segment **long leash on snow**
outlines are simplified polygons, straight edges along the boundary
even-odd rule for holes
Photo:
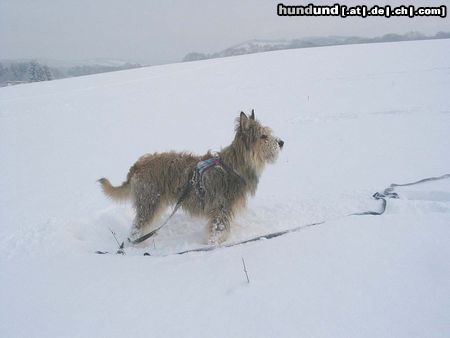
[[[394,191],[396,187],[402,187],[415,185],[427,182],[440,180],[450,178],[450,174],[445,174],[441,176],[425,178],[411,183],[399,184],[392,183],[389,187],[383,190],[383,192],[376,192],[372,197],[377,200],[381,200],[382,204],[381,211],[369,211],[358,213],[353,213],[345,216],[362,216],[367,215],[380,216],[386,211],[387,203],[387,199],[398,199],[399,195]],[[223,245],[222,248],[226,248],[262,240],[275,238],[286,234],[296,232],[304,229],[308,227],[324,224],[326,220],[324,221],[303,225],[289,229],[263,235],[238,242]],[[208,246],[210,247],[205,247],[187,250],[175,253],[180,255],[192,252],[198,252],[211,251],[217,248],[216,246]],[[136,241],[144,237],[139,243],[147,239],[152,236],[167,223],[170,218],[175,213],[179,206],[175,209],[163,225],[154,230],[148,234],[137,239]],[[119,247],[118,253],[124,254],[123,248],[124,242]],[[109,253],[104,251],[95,251],[99,254],[104,254]],[[195,184],[190,184],[189,192]],[[112,231],[117,243],[119,243],[114,233]],[[144,253],[145,256],[152,256],[148,253]],[[182,201],[177,205],[182,203]]]
[[[322,221],[320,222],[313,223],[302,225],[297,227],[268,234],[258,236],[245,240],[228,244],[222,245],[221,244],[220,248],[228,248],[249,243],[254,242],[261,240],[268,240],[274,238],[279,237],[286,234],[299,231],[304,229],[310,227],[322,224],[327,221]],[[214,250],[218,248],[217,246],[209,246],[205,247],[197,248],[193,249],[189,249],[184,251],[176,252],[177,255],[181,255],[193,252],[201,252],[210,251]],[[145,256],[152,256],[148,253],[144,253]]]
[[[397,199],[399,198],[398,194],[394,191],[396,187],[400,187],[416,185],[422,183],[439,180],[445,179],[450,177],[450,174],[446,174],[436,177],[431,177],[419,180],[414,182],[403,184],[397,184],[393,183],[381,193],[377,191],[372,197],[377,200],[382,200],[382,206],[381,211],[377,212],[378,211],[369,211],[358,213],[352,213],[347,216],[358,215],[381,215],[385,212],[387,205],[386,198],[393,199]]]

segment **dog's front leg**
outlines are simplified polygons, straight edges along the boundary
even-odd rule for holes
[[[209,213],[210,215],[208,224],[209,234],[209,244],[217,245],[227,240],[230,230],[231,215],[230,214],[225,207],[222,206]]]

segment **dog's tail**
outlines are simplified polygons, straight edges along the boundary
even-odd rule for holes
[[[123,201],[128,199],[130,195],[131,191],[130,186],[130,181],[128,180],[122,183],[122,185],[117,187],[112,186],[110,182],[107,178],[102,178],[97,181],[101,184],[101,187],[103,191],[107,196],[116,201]]]

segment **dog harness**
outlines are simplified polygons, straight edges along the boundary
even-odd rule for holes
[[[245,184],[245,179],[240,175],[232,168],[227,165],[221,160],[219,156],[214,156],[212,158],[198,162],[195,169],[193,176],[191,180],[191,185],[195,186],[197,194],[199,195],[203,208],[204,204],[204,200],[206,191],[203,180],[203,176],[206,171],[213,167],[219,167],[224,171],[239,178],[241,183]]]
[[[196,190],[203,204],[204,204],[204,199],[206,191],[203,180],[203,174],[209,169],[216,166],[223,166],[219,156],[214,156],[212,158],[198,162],[195,169],[193,176],[191,180],[191,184],[196,187]]]

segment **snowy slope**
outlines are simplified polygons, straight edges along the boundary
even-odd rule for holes
[[[397,189],[401,199],[391,201],[384,216],[344,216],[348,213],[378,209],[381,204],[370,197],[393,182],[403,183],[450,172],[450,40],[358,45],[283,51],[146,68],[0,89],[0,298],[0,337],[275,337],[444,337],[450,333],[450,272],[448,239],[450,235],[450,182],[446,180]],[[106,175],[115,185],[123,181],[130,165],[143,153],[176,149],[200,153],[227,145],[232,139],[234,119],[240,110],[255,109],[257,117],[287,143],[278,161],[264,171],[256,197],[251,200],[248,210],[236,219],[229,242],[326,219],[323,225],[308,228],[280,238],[211,252],[172,256],[163,255],[205,244],[204,221],[179,213],[154,240],[128,250],[126,257],[93,255],[94,250],[115,250],[115,244],[108,227],[125,239],[134,213],[129,204],[117,205],[103,197],[95,180]],[[240,257],[244,256],[252,283],[247,285]],[[145,250],[161,257],[142,257]]]

